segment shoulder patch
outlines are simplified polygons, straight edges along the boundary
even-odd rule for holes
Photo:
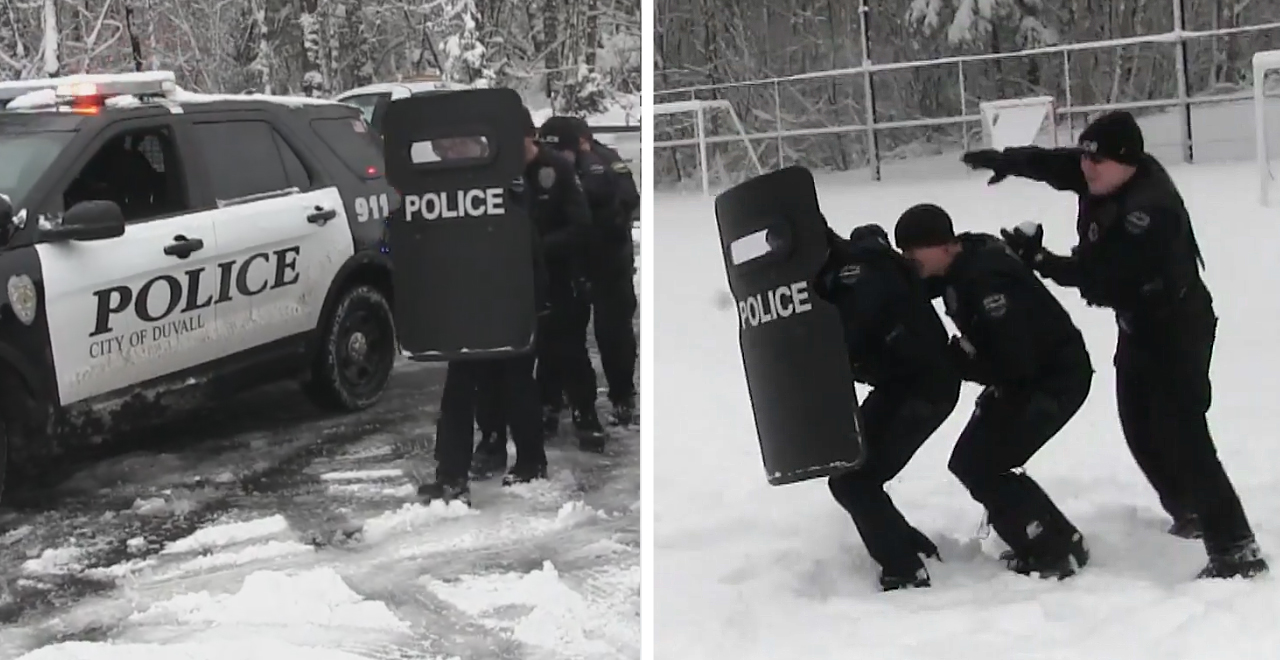
[[[1125,217],[1124,226],[1129,233],[1136,235],[1145,232],[1149,227],[1151,223],[1151,219],[1149,215],[1141,211],[1135,211],[1130,213]]]
[[[1004,316],[1008,309],[1008,302],[1006,297],[1003,293],[990,294],[982,300],[982,307],[987,316],[994,318],[1000,318]]]
[[[592,163],[588,168],[588,172],[591,174],[602,174],[605,172],[605,168],[602,164],[596,163]]]
[[[545,189],[551,188],[554,184],[557,178],[557,175],[554,167],[547,166],[541,168],[538,173],[538,181],[540,186]]]
[[[611,168],[614,171],[621,174],[629,174],[631,171],[628,165],[623,161],[619,161],[612,163]]]
[[[841,268],[837,275],[837,277],[841,283],[851,285],[857,282],[861,275],[861,265],[857,264],[850,264]]]

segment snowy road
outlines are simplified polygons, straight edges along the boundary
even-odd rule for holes
[[[408,363],[398,370],[385,400],[370,412],[337,418],[317,414],[291,386],[266,390],[223,410],[231,417],[190,422],[171,431],[183,440],[99,460],[0,520],[0,659],[271,657],[349,658],[635,658],[639,656],[639,431],[617,432],[606,456],[582,454],[565,439],[549,442],[550,481],[503,490],[495,481],[473,484],[474,511],[417,504],[414,484],[435,468],[430,453],[443,369]]]

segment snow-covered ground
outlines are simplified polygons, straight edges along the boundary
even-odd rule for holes
[[[408,363],[398,370],[386,399],[370,412],[335,419],[313,414],[293,388],[273,389],[237,406],[234,419],[183,433],[182,441],[98,461],[0,521],[0,658],[7,660],[298,658],[325,660],[440,658],[634,659],[639,657],[639,430],[616,430],[606,455],[583,454],[570,439],[549,441],[550,480],[506,489],[494,481],[473,483],[474,509],[418,504],[415,484],[434,470],[430,452],[443,369]]]
[[[961,658],[1272,659],[1280,648],[1280,587],[1273,576],[1250,582],[1197,582],[1190,579],[1205,561],[1202,546],[1163,533],[1168,522],[1127,452],[1114,408],[1114,319],[1105,311],[1084,307],[1075,291],[1055,290],[1085,334],[1097,370],[1091,395],[1079,415],[1028,464],[1031,472],[1085,534],[1092,548],[1092,562],[1079,577],[1060,583],[1010,575],[997,560],[997,540],[981,531],[982,510],[946,470],[947,455],[971,411],[976,389],[967,385],[957,410],[888,489],[907,517],[939,544],[945,563],[932,563],[933,589],[882,594],[875,588],[875,570],[846,514],[833,502],[822,479],[774,489],[766,484],[754,431],[711,200],[692,195],[660,194],[655,204],[655,482],[655,655],[660,658],[930,659]],[[1210,418],[1223,462],[1234,479],[1265,552],[1280,548],[1280,446],[1273,437],[1280,423],[1277,334],[1280,299],[1272,293],[1280,208],[1259,207],[1251,141],[1236,142],[1236,162],[1181,166],[1167,160],[1193,214],[1220,320],[1214,365],[1214,402]],[[936,202],[950,210],[960,229],[992,232],[1029,219],[1046,223],[1046,245],[1062,252],[1074,243],[1075,197],[1023,180],[987,187],[984,173],[965,174],[954,153],[940,160],[944,173],[917,162],[915,175],[877,184],[856,182],[858,175],[819,175],[819,194],[824,213],[841,234],[866,221],[891,226],[901,211],[917,202]],[[1252,117],[1246,104],[1196,128],[1200,136],[1252,134]],[[1177,144],[1161,127],[1176,125],[1163,116],[1146,122],[1149,145]]]

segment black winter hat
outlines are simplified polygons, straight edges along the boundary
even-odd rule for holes
[[[1080,149],[1089,154],[1117,162],[1132,165],[1137,164],[1145,149],[1144,140],[1141,130],[1132,114],[1123,110],[1106,112],[1092,121],[1079,136],[1078,142]]]
[[[563,116],[554,116],[545,121],[539,131],[539,139],[553,149],[568,151],[576,151],[579,145],[579,141],[582,136],[582,132],[579,127],[579,120],[573,117]]]
[[[918,248],[933,247],[947,244],[956,240],[952,220],[945,210],[936,205],[927,203],[913,206],[902,213],[895,226],[895,242],[899,250],[905,251]]]
[[[872,223],[859,226],[852,230],[849,237],[850,242],[856,243],[869,242],[881,242],[889,246],[889,239],[887,233],[884,228],[877,224]]]

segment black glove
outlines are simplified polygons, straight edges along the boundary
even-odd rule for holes
[[[990,170],[994,173],[987,183],[991,185],[998,183],[1012,174],[1010,159],[1001,151],[990,149],[979,150],[967,152],[962,155],[962,162],[971,169],[985,169]]]
[[[1041,259],[1044,252],[1043,243],[1044,231],[1041,223],[1025,222],[1011,229],[1000,229],[1001,237],[1015,254],[1025,263],[1030,266],[1034,265]]]

